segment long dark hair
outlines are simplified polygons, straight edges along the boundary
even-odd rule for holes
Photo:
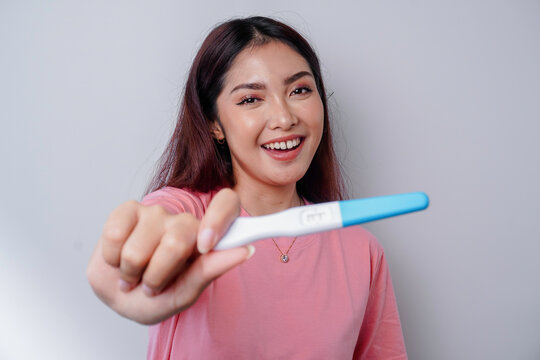
[[[318,58],[308,42],[291,27],[275,20],[264,17],[250,17],[248,18],[230,20],[214,28],[205,39],[194,60],[184,90],[184,96],[175,130],[158,164],[157,172],[148,187],[147,193],[166,186],[185,188],[200,192],[206,192],[224,187],[234,187],[234,178],[229,149],[224,145],[218,144],[211,134],[210,126],[217,117],[216,100],[223,88],[225,76],[237,55],[248,46],[259,46],[272,41],[279,41],[289,46],[303,57],[311,68],[324,108],[324,128],[320,144],[306,173],[297,183],[297,193],[314,203],[343,199],[345,190],[338,162],[334,151],[328,115],[327,101]]]

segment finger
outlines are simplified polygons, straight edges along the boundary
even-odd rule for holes
[[[180,311],[188,307],[196,301],[202,291],[214,280],[228,271],[244,262],[253,256],[256,248],[252,245],[241,247],[228,250],[212,252],[200,256],[188,269],[185,273],[181,275],[175,283],[170,287],[174,294],[175,310]]]
[[[129,290],[129,285],[134,286],[139,282],[142,274],[156,248],[157,247],[164,232],[164,224],[167,218],[171,215],[160,205],[146,207],[144,212],[140,214],[140,218],[127,241],[125,243],[122,250],[120,264],[121,277],[127,284],[124,284],[123,290]]]
[[[185,266],[188,259],[192,256],[196,242],[199,220],[189,213],[184,213],[175,216],[173,220],[167,225],[168,229],[163,236],[144,272],[142,281],[144,290],[148,296],[152,296],[161,292],[173,278],[175,278]]]
[[[124,203],[119,206],[111,213],[104,226],[102,234],[102,252],[105,262],[113,266],[118,267],[120,263],[122,249],[125,243],[136,224],[138,220],[138,214],[137,210],[139,205],[140,204],[133,200]]]
[[[238,195],[231,189],[223,189],[216,194],[212,200],[201,221],[197,242],[198,251],[202,254],[204,254],[214,247],[217,242],[225,233],[233,221],[237,218],[240,213],[240,201]]]

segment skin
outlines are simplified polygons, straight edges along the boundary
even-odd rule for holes
[[[324,115],[322,102],[309,66],[305,59],[288,46],[279,42],[272,42],[262,46],[247,49],[238,55],[226,77],[225,85],[217,100],[219,123],[215,124],[217,131],[213,134],[218,138],[225,137],[229,144],[236,183],[234,190],[238,193],[244,209],[252,215],[262,215],[276,212],[302,203],[296,192],[296,182],[301,179],[307,170],[319,145],[322,136]],[[274,139],[291,135],[302,136],[304,144],[300,153],[293,161],[278,161],[269,156],[261,145]],[[296,73],[301,75],[294,82],[284,82]],[[256,84],[255,88],[238,87],[246,84]]]
[[[261,46],[246,49],[238,55],[226,76],[224,88],[217,99],[218,117],[209,131],[213,137],[226,139],[230,149],[236,183],[234,189],[224,189],[217,193],[201,220],[188,213],[170,214],[162,206],[145,206],[135,201],[124,202],[110,214],[87,268],[87,277],[96,295],[120,315],[144,324],[156,324],[192,305],[207,285],[224,273],[247,260],[253,255],[254,247],[250,246],[222,251],[209,251],[217,242],[240,213],[240,205],[251,215],[263,215],[303,204],[296,191],[296,183],[306,172],[322,137],[323,125],[323,106],[307,62],[288,46],[278,42],[271,42]],[[291,135],[301,137],[303,142],[294,158],[285,160],[273,157],[260,146],[270,141]]]

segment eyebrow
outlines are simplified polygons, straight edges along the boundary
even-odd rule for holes
[[[231,94],[236,91],[240,89],[263,90],[266,88],[265,84],[263,83],[245,83],[236,86],[231,90]],[[313,78],[313,76],[310,72],[306,71],[301,71],[297,73],[293,75],[292,75],[284,80],[284,85],[289,85],[299,79],[305,76],[309,76]]]

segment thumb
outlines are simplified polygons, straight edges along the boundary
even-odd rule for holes
[[[202,281],[206,285],[234,267],[242,263],[252,257],[255,252],[255,247],[252,245],[248,245],[235,250],[239,251],[213,251],[199,258],[199,264],[195,263],[193,267],[194,275]]]
[[[226,188],[219,191],[214,197],[210,203],[199,225],[199,231],[197,239],[197,245],[198,251],[203,255],[213,248],[216,243],[220,239],[240,213],[240,200],[237,194],[231,189]]]
[[[199,256],[180,278],[173,286],[176,300],[177,303],[182,303],[191,305],[211,282],[228,271],[244,262],[253,256],[256,248],[252,245],[240,247],[221,251],[213,251]]]

